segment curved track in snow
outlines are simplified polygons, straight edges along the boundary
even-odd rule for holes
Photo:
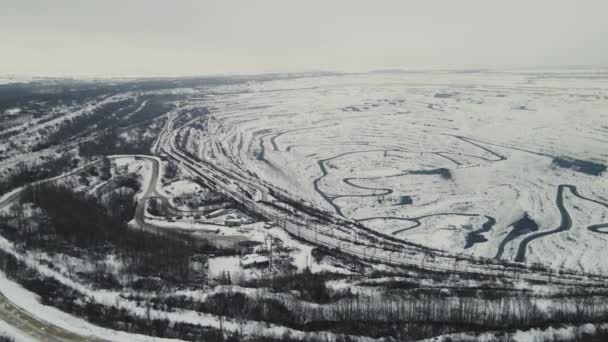
[[[572,220],[569,213],[564,204],[564,189],[570,190],[571,194],[583,200],[589,201],[608,208],[608,203],[601,202],[581,195],[578,191],[576,186],[572,185],[562,184],[558,186],[556,198],[556,204],[561,216],[561,222],[559,226],[551,230],[538,232],[527,236],[520,242],[515,259],[518,262],[524,262],[526,258],[526,254],[528,246],[532,241],[550,235],[566,231],[572,227]],[[607,234],[608,232],[604,232],[599,230],[600,229],[608,227],[608,223],[601,223],[588,226],[587,229],[593,232]]]

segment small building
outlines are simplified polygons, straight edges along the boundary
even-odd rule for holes
[[[250,268],[254,267],[258,268],[262,267],[266,267],[270,264],[270,260],[267,256],[256,254],[249,254],[241,258],[241,266],[244,268]]]
[[[237,218],[229,218],[225,220],[225,225],[229,227],[240,227],[242,222],[241,223],[241,219]]]
[[[262,243],[258,241],[246,240],[244,241],[240,241],[238,244],[238,250],[241,255],[252,254],[262,245]]]

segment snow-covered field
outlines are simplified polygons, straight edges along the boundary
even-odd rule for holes
[[[548,72],[539,73],[507,72],[454,73],[442,72],[330,76],[248,83],[221,87],[207,96],[210,113],[203,130],[192,126],[184,135],[184,145],[189,151],[228,169],[257,177],[259,182],[283,189],[316,205],[362,223],[375,230],[403,239],[445,250],[549,264],[553,266],[608,272],[608,263],[599,257],[608,242],[604,224],[608,222],[608,173],[601,170],[608,162],[608,77],[584,72]],[[538,226],[512,225],[527,215]]]
[[[212,284],[229,274],[233,285],[182,290],[201,300],[217,291],[242,292],[292,303],[298,294],[235,286],[257,279],[309,269],[314,273],[328,272],[352,276],[325,282],[331,292],[383,298],[376,303],[381,313],[386,301],[384,288],[417,279],[412,292],[444,286],[472,288],[494,285],[532,291],[534,307],[551,317],[563,309],[569,312],[578,309],[578,298],[551,297],[571,291],[566,285],[544,284],[531,285],[530,281],[486,283],[482,280],[455,277],[432,279],[426,274],[407,271],[407,277],[389,277],[394,267],[339,257],[298,239],[273,222],[265,222],[238,207],[233,193],[278,211],[288,211],[294,219],[316,227],[314,239],[320,226],[292,204],[281,203],[277,193],[288,194],[305,207],[317,207],[358,222],[382,234],[447,251],[530,262],[594,272],[608,272],[603,252],[608,238],[608,112],[608,74],[588,71],[548,72],[439,72],[321,76],[255,81],[218,86],[173,88],[144,93],[132,90],[49,108],[50,116],[37,118],[28,106],[15,105],[1,112],[9,135],[0,144],[0,173],[23,161],[32,165],[61,152],[76,153],[79,144],[96,137],[85,133],[81,140],[62,140],[38,151],[33,148],[69,120],[92,115],[108,104],[108,113],[122,112],[126,119],[145,108],[149,95],[185,95],[171,98],[175,106],[166,107],[165,119],[139,131],[125,131],[119,135],[128,145],[143,137],[152,138],[155,157],[111,156],[111,179],[102,178],[103,162],[95,162],[93,173],[85,165],[55,179],[65,187],[98,196],[102,202],[116,192],[125,194],[156,209],[135,217],[130,223],[207,240],[220,248],[238,248],[240,255],[216,253],[192,262],[192,268],[207,274]],[[131,290],[100,290],[72,271],[92,272],[94,265],[86,258],[21,250],[4,238],[0,238],[0,248],[37,271],[83,293],[101,305],[122,307],[135,317],[153,317],[233,331],[244,330],[249,335],[278,337],[288,332],[299,338],[308,334],[293,327],[274,325],[255,320],[228,319],[187,309],[150,311],[126,296]],[[103,329],[39,303],[36,296],[0,274],[0,289],[13,303],[47,322],[77,333],[119,340],[149,340],[145,337]],[[514,333],[513,341],[530,341],[540,336],[576,336],[578,327],[565,327]],[[180,169],[164,168],[176,151],[189,153],[205,160],[202,179],[178,157]],[[125,268],[114,252],[96,261],[119,279]],[[357,241],[359,234],[336,224],[330,234]],[[335,304],[306,303],[303,298],[289,309],[296,313],[301,307],[331,309]],[[112,188],[130,176],[140,184],[139,192],[127,186]],[[0,331],[21,340],[20,332],[0,322]],[[1,197],[7,205],[15,199],[14,192]],[[582,333],[606,326],[581,326]],[[228,226],[228,219],[241,221],[238,227]],[[281,224],[281,215],[264,218]],[[387,276],[365,278],[376,271]],[[404,300],[400,291],[395,297],[396,303]],[[33,207],[25,205],[23,210],[28,216]],[[423,265],[428,256],[417,253]]]

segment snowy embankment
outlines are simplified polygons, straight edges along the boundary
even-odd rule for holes
[[[66,330],[72,332],[85,336],[93,336],[114,341],[137,341],[148,342],[175,341],[177,340],[158,338],[142,335],[123,332],[102,328],[89,323],[85,320],[68,314],[55,308],[41,304],[38,300],[38,296],[6,278],[4,273],[0,272],[0,288],[5,296],[15,305],[30,313],[36,318]],[[8,325],[4,324],[0,320],[0,332],[6,330],[8,336],[14,337],[16,341],[34,341],[28,338],[26,332],[22,332]],[[3,243],[2,248],[6,247]]]
[[[0,338],[4,337],[13,339],[16,342],[39,342],[12,326],[1,320],[0,321]]]
[[[581,341],[582,338],[591,338],[593,337],[600,338],[608,333],[608,323],[602,324],[587,324],[576,326],[551,327],[544,329],[532,329],[524,331],[518,331],[511,333],[485,333],[477,335],[466,334],[466,333],[444,335],[420,341],[418,342],[572,342]],[[594,341],[600,341],[599,339]]]
[[[125,299],[122,292],[107,290],[96,290],[85,284],[79,283],[71,279],[67,276],[38,262],[36,256],[30,253],[22,255],[16,251],[12,243],[0,236],[0,249],[12,255],[26,264],[29,268],[36,269],[41,275],[52,278],[90,298],[97,303],[122,309],[137,317],[155,319],[166,319],[172,322],[189,323],[223,330],[228,333],[241,331],[250,336],[280,337],[288,334],[294,338],[302,338],[315,336],[332,338],[335,334],[322,332],[306,332],[257,321],[242,321],[189,310],[178,310],[170,312],[146,308],[138,305],[136,301]],[[5,296],[12,302],[38,318],[67,330],[86,335],[90,335],[122,341],[150,341],[148,336],[128,334],[98,327],[89,323],[84,320],[65,313],[57,309],[39,303],[35,294],[24,289],[20,286],[9,280],[0,271],[0,288]],[[361,337],[360,341],[374,341],[370,338]]]

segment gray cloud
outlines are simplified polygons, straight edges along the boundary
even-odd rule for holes
[[[118,1],[114,0],[96,1],[68,0],[40,1],[28,0],[0,1],[0,72],[52,74],[150,73],[208,74],[316,70],[323,69],[357,71],[379,68],[439,68],[564,66],[579,65],[608,66],[608,22],[604,17],[608,10],[608,2],[588,0],[574,1],[561,0],[509,1],[468,0],[454,1],[423,0],[381,1],[333,0],[292,1],[286,0],[246,0]]]

